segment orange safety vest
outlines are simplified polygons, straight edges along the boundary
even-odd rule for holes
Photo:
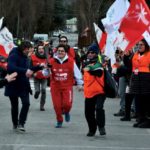
[[[133,57],[132,62],[132,71],[134,72],[138,71],[136,72],[150,72],[150,52],[147,52],[142,55],[141,55],[137,52],[136,52]]]
[[[87,98],[91,98],[96,95],[99,94],[104,94],[104,71],[101,77],[94,76],[89,73],[88,71],[84,71],[84,96]]]

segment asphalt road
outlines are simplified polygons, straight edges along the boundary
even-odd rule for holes
[[[3,89],[0,89],[0,150],[150,150],[150,129],[143,129],[133,128],[132,126],[135,120],[128,122],[121,122],[118,117],[114,117],[113,113],[117,112],[119,108],[119,99],[107,99],[105,103],[106,117],[106,128],[107,134],[105,137],[101,137],[98,131],[95,137],[87,137],[86,135],[88,131],[86,122],[84,116],[84,102],[83,93],[78,92],[74,88],[74,100],[73,107],[71,113],[71,122],[68,123],[64,122],[63,127],[59,129],[54,128],[55,122],[55,116],[52,104],[50,95],[49,88],[47,88],[47,100],[45,108],[47,110],[42,113],[39,109],[39,100],[35,100],[31,95],[31,104],[27,122],[25,127],[26,127],[26,134],[17,133],[12,130],[12,126],[10,114],[10,104],[8,98],[3,96]]]

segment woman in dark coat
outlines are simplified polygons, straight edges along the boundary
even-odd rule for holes
[[[143,39],[144,40],[139,41],[138,46],[138,50],[134,55],[132,59],[132,72],[130,84],[130,93],[135,95],[135,99],[136,111],[138,116],[138,120],[137,123],[134,124],[133,127],[146,128],[150,128],[150,120],[148,119],[150,116],[150,52],[148,43]]]
[[[18,74],[16,80],[7,84],[5,88],[5,96],[8,96],[10,100],[11,104],[11,112],[13,125],[13,129],[23,132],[25,132],[25,130],[24,125],[27,118],[27,116],[30,104],[29,99],[29,92],[30,94],[32,93],[29,81],[29,77],[33,74],[33,72],[43,68],[39,66],[32,68],[30,66],[30,61],[28,57],[28,52],[29,54],[30,50],[32,47],[31,43],[29,41],[25,41],[21,43],[21,45],[11,51],[8,57],[8,65],[7,70],[8,74],[15,72]],[[19,106],[18,101],[20,97],[22,103],[22,107],[19,115]]]

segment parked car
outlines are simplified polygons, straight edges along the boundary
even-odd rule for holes
[[[48,41],[48,34],[34,34],[33,36],[33,40],[36,41],[36,40],[43,41]]]

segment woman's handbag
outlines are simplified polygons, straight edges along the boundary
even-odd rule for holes
[[[104,89],[106,97],[111,98],[115,98],[118,94],[118,86],[115,80],[111,74],[108,70],[104,69]]]

